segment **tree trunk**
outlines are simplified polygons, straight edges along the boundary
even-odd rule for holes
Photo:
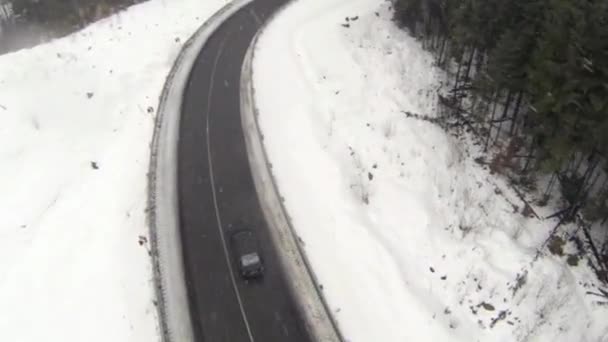
[[[472,116],[476,121],[477,129],[480,133],[483,127],[486,116],[489,111],[490,105],[488,101],[481,95],[476,94],[473,98],[473,101],[471,109]],[[493,92],[492,95],[493,98]]]
[[[458,61],[458,67],[455,79],[454,89],[456,89],[458,87],[460,75],[462,67],[464,54],[464,48]]]
[[[529,153],[528,158],[527,157],[522,172],[526,173],[534,156],[534,139],[532,136],[529,149]]]
[[[425,25],[425,39],[427,43],[426,46],[427,50],[432,51],[433,41],[433,34],[431,24],[430,22],[426,22]]]
[[[510,130],[509,133],[512,137],[515,130],[517,119],[520,109],[521,104],[523,97],[523,91],[520,91],[517,98],[516,105],[514,110],[513,117],[511,124]]]
[[[575,214],[577,209],[581,207],[583,202],[587,198],[589,189],[586,185],[587,185],[590,179],[599,163],[599,159],[595,162],[594,162],[592,166],[588,167],[583,176],[583,181],[581,185],[577,190],[576,194],[574,198],[574,202],[571,207],[573,208],[572,212],[570,216],[571,218]],[[592,152],[590,159],[592,158],[595,152]]]
[[[443,65],[443,59],[446,48],[447,42],[447,38],[448,37],[444,36],[442,38],[441,48],[439,54],[438,61],[438,65],[441,66]]]
[[[469,110],[470,113],[470,117],[472,121],[472,125],[479,125],[479,124],[482,120],[477,117],[476,107],[479,100],[479,95],[476,94],[471,91],[471,95],[472,99],[471,106]],[[462,105],[459,107],[462,108]]]
[[[465,81],[469,81],[470,79],[470,73],[472,65],[473,60],[476,53],[476,49],[474,46],[471,50],[467,64],[466,74],[465,79]]]
[[[578,161],[577,163],[575,159],[575,163],[573,163],[573,166],[571,170],[570,169],[570,174],[573,176],[577,174],[584,159],[585,159],[583,155],[581,155],[579,159],[578,157]]]
[[[556,172],[552,173],[551,177],[543,195],[546,196],[550,193],[555,183],[556,178],[557,174],[558,173],[554,173]]]
[[[585,192],[588,194],[591,193],[592,190],[595,185],[599,179],[601,175],[601,172],[594,172],[595,176],[591,181],[591,177],[590,176],[590,180],[588,183],[587,188]]]
[[[587,240],[587,242],[598,264],[598,268],[604,272],[604,274],[608,274],[606,267],[607,267],[597,248],[596,247],[592,237],[586,225],[583,226],[583,231],[585,236]],[[602,281],[608,281],[608,279],[602,279]],[[589,265],[593,268],[593,264]]]
[[[583,177],[583,187],[585,187],[585,185],[589,183],[591,177],[595,171],[595,170],[599,164],[599,158],[591,165],[593,166],[588,167]],[[590,156],[590,160],[592,158],[595,153],[591,153],[593,154]]]
[[[433,52],[437,52],[439,37],[439,31],[437,27],[436,26],[438,25],[432,25],[433,39],[433,45],[432,43]]]
[[[566,174],[570,176],[571,178],[574,174],[573,171],[576,164],[577,158],[576,160],[577,156],[576,152],[571,152],[570,156],[566,162],[562,161],[559,170],[560,174]]]
[[[501,119],[503,119],[507,117],[508,111],[509,108],[512,100],[512,94],[511,90],[508,90],[506,102],[503,111]],[[496,138],[495,139],[495,143],[500,137],[501,130],[502,128],[502,123],[505,121],[500,121],[497,130]]]
[[[498,101],[500,93],[500,90],[496,90],[494,94],[493,99],[493,105],[491,115],[490,124],[488,130],[487,136],[485,142],[484,148],[484,152],[487,152],[488,147],[491,135],[493,124],[494,119]]]
[[[570,156],[565,165],[566,166],[562,166],[562,170],[559,171],[566,174],[567,174],[571,177],[575,175],[576,165],[577,167],[578,156],[576,152],[573,152]]]
[[[475,71],[474,75],[475,75],[481,70],[485,60],[485,52],[478,51],[477,53],[476,64],[474,70]]]

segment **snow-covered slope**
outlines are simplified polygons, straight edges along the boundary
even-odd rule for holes
[[[533,262],[537,250],[556,222],[528,218],[521,214],[523,205],[504,180],[491,174],[472,160],[479,153],[467,138],[456,139],[431,123],[406,117],[405,112],[436,116],[436,92],[443,77],[419,43],[391,23],[389,4],[376,0],[299,0],[278,17],[260,39],[254,62],[254,82],[266,147],[288,210],[339,323],[349,341],[608,341],[607,307],[600,306],[584,292],[593,287],[593,275],[583,261],[576,267],[566,266],[565,259],[547,254]]]
[[[158,99],[166,77],[183,43],[206,19],[228,1],[224,0],[186,0],[174,1],[152,0],[94,24],[75,34],[31,49],[0,56],[0,217],[0,341],[154,341],[158,338],[146,220],[146,189],[149,149]]]

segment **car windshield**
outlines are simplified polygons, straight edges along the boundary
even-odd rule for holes
[[[243,267],[249,267],[258,265],[260,263],[260,259],[257,253],[251,253],[245,255],[241,257],[241,263]]]

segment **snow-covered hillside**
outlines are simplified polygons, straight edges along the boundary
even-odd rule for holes
[[[152,0],[94,24],[75,34],[31,49],[0,56],[0,240],[0,341],[29,341],[156,341],[158,337],[146,221],[146,191],[149,150],[158,99],[166,77],[183,43],[206,19],[228,1],[224,0]]]
[[[557,221],[528,218],[521,213],[524,206],[503,178],[491,175],[473,159],[480,154],[466,136],[458,140],[431,123],[406,117],[405,112],[436,116],[436,92],[444,75],[432,65],[432,57],[412,38],[392,24],[389,3],[376,0],[299,0],[278,17],[260,38],[254,62],[254,81],[264,139],[287,208],[335,315],[348,341],[572,341],[608,341],[608,307],[597,304],[597,298],[585,294],[594,287],[594,275],[582,260],[575,268],[567,265],[564,258],[547,254],[534,261],[537,250]],[[551,214],[555,208],[537,209],[541,216]]]

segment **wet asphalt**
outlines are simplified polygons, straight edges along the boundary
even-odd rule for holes
[[[178,182],[180,225],[183,245],[188,294],[196,341],[215,342],[236,342],[311,341],[299,316],[296,304],[280,267],[257,196],[248,160],[240,116],[240,77],[242,63],[249,44],[263,21],[285,2],[284,0],[256,0],[229,18],[211,37],[199,55],[193,69],[184,95],[178,149]],[[239,276],[230,244],[230,233],[237,221],[249,225],[256,234],[265,266],[264,279],[247,283]]]

